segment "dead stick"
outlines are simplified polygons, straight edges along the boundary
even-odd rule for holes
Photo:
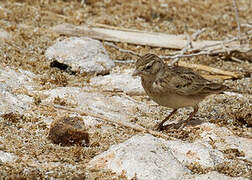
[[[109,42],[104,42],[105,45],[112,47],[120,51],[120,52],[132,54],[132,55],[140,57],[141,55],[138,54],[133,51],[120,48],[114,44]]]
[[[238,33],[238,37],[240,40],[241,32],[240,26],[239,15],[239,10],[238,9],[236,0],[233,0],[233,4],[235,11],[236,20]]]
[[[73,108],[65,107],[58,105],[53,104],[55,105],[52,106],[58,109],[64,110],[66,111],[75,112],[81,115],[82,116],[89,116],[97,118],[102,120],[108,122],[129,128],[133,129],[139,132],[146,133],[148,133],[154,136],[155,136],[171,140],[175,140],[175,138],[168,136],[160,132],[155,131],[147,129],[138,125],[135,125],[130,123],[119,121],[112,119],[109,118],[102,115],[93,113],[87,110],[83,111],[77,110]],[[43,105],[48,106],[50,105],[43,104]]]
[[[214,49],[210,51],[208,50],[203,50],[210,47],[218,46],[219,45],[223,45],[227,43],[230,43],[239,39],[238,37],[234,37],[234,38],[220,42],[215,44],[209,45],[203,47],[200,52],[188,54],[183,54],[186,52],[186,48],[185,48],[178,54],[171,55],[169,56],[159,56],[160,58],[169,59],[174,59],[172,63],[170,64],[172,64],[176,63],[179,59],[180,58],[185,57],[189,57],[205,55],[212,55],[221,53],[225,53],[227,50],[227,48],[225,49],[219,49],[221,50]],[[142,55],[137,53],[136,53],[133,51],[120,48],[114,44],[113,43],[105,42],[104,44],[111,47],[116,49],[120,51],[120,52],[132,54],[133,55],[139,57]],[[199,34],[199,32],[201,33],[205,31],[203,30],[198,32],[195,33],[196,38]],[[195,49],[190,49],[192,50],[187,50],[189,53],[195,51]],[[251,50],[251,48],[247,49],[242,51],[247,52]],[[252,34],[252,30],[251,33],[249,30],[248,35]],[[228,49],[230,51],[236,50],[234,49]],[[131,61],[128,63],[132,63]],[[194,35],[195,34],[191,35],[194,36]],[[244,38],[246,37],[244,36],[243,36]],[[188,41],[187,44],[189,44]],[[126,61],[125,63],[127,63]],[[182,52],[184,53],[181,53]]]
[[[194,33],[193,32],[192,39],[194,41],[196,41],[201,33],[205,32],[206,30],[206,28],[202,28],[204,29],[198,30]]]
[[[188,33],[186,37],[187,37],[187,43],[185,47],[181,50],[180,55],[186,54],[184,53],[187,52],[189,48],[192,48],[192,39],[189,35]],[[179,57],[175,57],[177,58],[173,58],[175,59],[171,61],[170,65],[173,65],[179,61]]]
[[[202,70],[213,73],[218,74],[220,74],[230,76],[235,78],[239,78],[240,75],[233,72],[226,71],[211,67],[203,65],[195,64],[188,63],[183,61],[179,61],[178,64],[180,66],[196,69]]]

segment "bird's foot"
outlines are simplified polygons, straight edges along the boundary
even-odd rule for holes
[[[179,130],[184,129],[182,128],[186,125],[183,123],[174,123],[166,125],[158,124],[157,125],[153,127],[153,130],[157,131],[161,131],[165,130],[174,129]]]
[[[155,131],[160,131],[164,130],[163,127],[165,127],[161,124],[159,124],[155,125],[152,129]]]

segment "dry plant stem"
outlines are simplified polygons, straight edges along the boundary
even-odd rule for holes
[[[245,27],[252,28],[252,24],[241,24],[242,27]]]
[[[101,40],[117,42],[124,42],[141,45],[146,45],[156,47],[170,48],[177,49],[181,49],[185,48],[188,42],[185,43],[184,37],[180,36],[172,35],[161,33],[155,33],[126,29],[128,30],[116,30],[103,28],[99,28],[87,26],[76,26],[68,24],[62,24],[51,28],[51,30],[60,34],[79,36],[85,35],[89,37]],[[233,51],[246,52],[252,49],[251,48],[241,47],[239,43],[235,42],[236,41],[242,39],[242,38],[247,39],[251,38],[252,31],[248,31],[239,37],[235,37],[228,40],[220,41],[199,41],[201,42],[196,41],[192,42],[194,47],[195,48],[188,49],[186,53],[195,53],[193,54],[181,54],[181,53],[170,56],[163,56],[160,58],[169,58],[174,59],[182,57],[190,57],[202,55],[212,55],[216,54],[229,52]],[[115,48],[122,52],[130,53],[136,56],[142,56],[134,52],[122,49],[110,44],[110,46]],[[197,30],[195,37],[200,33]],[[223,45],[228,48],[223,49]]]
[[[129,29],[125,28],[113,26],[108,25],[104,24],[96,23],[94,24],[90,24],[91,27],[97,27],[110,29],[114,30],[127,31],[129,30]],[[144,32],[139,30],[133,29],[131,29],[130,28],[130,31],[135,32]]]
[[[236,20],[238,33],[238,38],[240,38],[241,34],[240,24],[239,17],[239,10],[238,9],[236,0],[233,0],[233,4],[235,11]]]
[[[233,77],[234,78],[239,78],[240,75],[236,73],[222,70],[215,68],[203,65],[195,64],[188,63],[183,61],[180,61],[178,64],[179,66],[188,67],[188,68],[202,70],[216,74],[220,74]]]
[[[160,137],[165,139],[174,140],[175,140],[175,138],[168,136],[160,132],[158,132],[151,130],[145,128],[140,126],[125,122],[118,121],[113,119],[111,119],[102,115],[93,113],[87,110],[83,111],[77,110],[73,108],[65,107],[59,105],[55,105],[54,103],[53,107],[59,109],[72,112],[75,112],[81,115],[82,116],[89,116],[97,118],[102,120],[108,122],[121,126],[133,129],[136,131],[143,133],[148,133],[154,136]],[[43,104],[43,105],[47,106],[51,106],[49,105]]]
[[[120,48],[114,44],[109,42],[104,42],[105,45],[112,47],[120,51],[121,52],[131,54],[135,56],[141,57],[140,56],[142,55],[140,55],[137,53],[136,53],[133,51]]]
[[[197,39],[201,33],[205,31],[205,27],[204,29],[196,31],[191,37],[187,34],[187,44],[181,51],[179,55],[184,55],[188,50],[190,48],[192,49],[193,47],[192,45],[192,41],[198,40]],[[178,55],[175,59],[174,57],[174,61],[173,59],[170,64],[172,65],[178,62],[179,61],[179,57]]]
[[[174,59],[177,60],[170,64],[173,64],[177,62],[179,58],[186,57],[191,57],[205,55],[214,55],[216,54],[234,51],[236,49],[231,48],[227,48],[223,49],[223,46],[226,46],[224,45],[240,39],[237,37],[230,38],[232,39],[222,41],[222,42],[210,45],[207,45],[201,48],[201,51],[200,51],[196,53],[191,53],[195,51],[195,49],[187,50],[187,52],[188,52],[192,54],[185,54],[180,52],[179,54],[175,54],[170,56],[159,56],[160,58],[167,59]],[[105,43],[105,44],[118,50],[121,52],[128,53],[138,57],[142,56],[142,55],[129,50],[123,49],[118,47],[112,43],[106,42]],[[222,49],[217,50],[212,50],[210,51],[206,49],[211,47],[218,46],[221,45],[222,47]],[[246,52],[251,51],[251,48],[247,48],[249,49],[243,49],[242,52]],[[252,33],[252,31],[248,31],[247,33],[249,38]],[[199,33],[197,30],[196,34],[196,38],[199,34]],[[245,38],[248,36],[241,36],[241,38]],[[182,51],[182,52],[185,51],[185,47]],[[199,32],[203,32],[204,29]],[[131,62],[132,61],[128,62],[131,63]]]
[[[82,26],[77,26],[69,24],[61,24],[50,28],[50,30],[57,33],[72,36],[87,36],[95,39],[113,42],[122,42],[134,44],[139,45],[145,45],[153,47],[169,48],[176,49],[182,49],[186,46],[187,42],[184,35],[178,35],[162,33],[152,32],[138,31],[129,29],[125,30],[117,30],[105,28],[101,28],[84,25]],[[221,41],[207,40],[202,41],[192,41],[195,50],[199,50],[206,45],[211,45],[217,43]],[[232,46],[239,45],[237,42],[233,42],[228,45]]]
[[[241,38],[251,38],[252,32],[252,30],[247,32],[246,31],[245,35],[240,36],[240,38],[238,37],[234,37],[230,39],[222,41],[221,42],[209,45],[207,45],[201,48],[199,52],[190,54],[182,55],[179,53],[180,54],[175,54],[171,56],[159,56],[162,58],[167,58],[174,59],[182,57],[190,57],[204,55],[212,55],[220,53],[224,53],[228,51],[227,50],[230,52],[235,50],[237,49],[231,48],[227,48],[223,49],[223,46],[225,46],[225,44],[231,43],[231,42],[239,40]],[[222,47],[222,49],[217,50],[219,49],[209,51],[207,48],[213,47],[215,46],[217,46],[221,45]],[[248,49],[242,49],[241,53],[242,52],[247,52],[251,51],[251,48],[246,48]],[[190,52],[188,53],[195,52],[196,49],[192,49],[187,51]],[[236,46],[235,48],[237,48]]]
[[[193,32],[192,39],[194,41],[196,41],[200,35],[201,34],[206,31],[206,28],[202,28],[204,29],[198,30],[194,33]]]
[[[239,59],[235,57],[231,57],[231,60],[236,61],[234,62],[242,63],[242,60]]]
[[[187,36],[187,43],[185,47],[181,50],[180,55],[183,55],[185,52],[186,54],[186,52],[188,49],[194,47],[192,45],[192,41],[191,37],[187,34],[186,38]],[[178,57],[176,58],[173,60],[172,60],[170,64],[173,65],[177,62],[178,62],[179,58]]]

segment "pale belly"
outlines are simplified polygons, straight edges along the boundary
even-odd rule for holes
[[[195,106],[203,99],[201,99],[194,97],[190,97],[182,96],[175,94],[170,94],[168,95],[164,95],[159,97],[150,95],[149,96],[151,99],[160,105],[170,108],[176,109],[189,106]]]

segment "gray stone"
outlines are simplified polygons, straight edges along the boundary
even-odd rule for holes
[[[115,95],[112,96],[108,93],[104,93],[100,91],[89,90],[85,91],[86,90],[81,88],[75,87],[61,87],[50,90],[44,91],[41,92],[45,95],[49,97],[42,102],[51,104],[54,100],[54,99],[58,97],[63,99],[68,103],[66,104],[71,104],[75,106],[80,110],[84,112],[87,110],[93,113],[100,114],[112,119],[116,119],[119,121],[129,121],[133,113],[134,115],[135,109],[137,104],[131,99],[124,95],[117,96]],[[88,122],[84,123],[88,125],[93,125],[98,124],[89,118]]]
[[[0,69],[0,100],[1,98],[0,105],[0,114],[12,112],[22,112],[30,108],[30,106],[33,100],[33,98],[23,93],[33,89],[34,84],[36,84],[31,80],[34,76],[33,74],[27,71],[19,70],[14,70],[7,67],[3,68],[5,69]]]
[[[219,127],[214,124],[209,123],[205,123],[201,125],[202,133],[199,135],[203,138],[196,141],[203,143],[205,145],[209,144],[210,138],[215,142],[215,146],[216,146],[218,150],[236,149],[239,150],[240,152],[244,152],[245,157],[243,157],[249,161],[252,161],[252,139],[250,138],[239,137],[234,135],[230,130],[225,127]]]
[[[125,171],[127,178],[132,178],[136,176],[138,180],[145,179],[152,180],[157,179],[161,180],[174,179],[178,179],[179,176],[185,175],[191,172],[185,167],[176,159],[171,150],[166,144],[166,141],[162,139],[154,137],[150,135],[146,135],[142,136],[137,135],[122,143],[117,145],[113,145],[109,150],[93,158],[89,163],[89,168],[101,169],[109,169],[119,174]]]
[[[223,154],[219,151],[211,148],[213,147],[206,145],[205,145],[199,142],[195,142],[191,143],[187,142],[184,142],[180,140],[175,140],[177,141],[167,141],[166,144],[170,148],[173,153],[173,154],[179,161],[185,165],[193,163],[196,163],[206,168],[214,167],[216,165],[223,162],[224,158]]]
[[[48,48],[45,54],[48,59],[51,60],[56,60],[61,63],[65,64],[71,67],[71,70],[76,71],[80,71],[80,73],[86,72],[87,73],[97,73],[104,74],[108,73],[115,64],[114,63],[109,57],[108,54],[103,46],[99,41],[95,40],[85,37],[80,38],[76,37],[72,37],[62,41],[58,41],[52,46]]]
[[[223,154],[219,151],[207,146],[197,142],[193,143],[184,142],[179,140],[171,141],[167,141],[163,139],[157,138],[147,134],[148,135],[141,136],[137,135],[133,137],[125,142],[117,145],[112,146],[109,150],[95,157],[89,164],[89,168],[96,168],[109,169],[119,174],[125,171],[128,178],[132,178],[136,174],[138,179],[179,179],[185,175],[191,173],[185,166],[193,163],[197,163],[206,168],[210,168],[215,166],[220,163],[222,163],[224,159]]]

